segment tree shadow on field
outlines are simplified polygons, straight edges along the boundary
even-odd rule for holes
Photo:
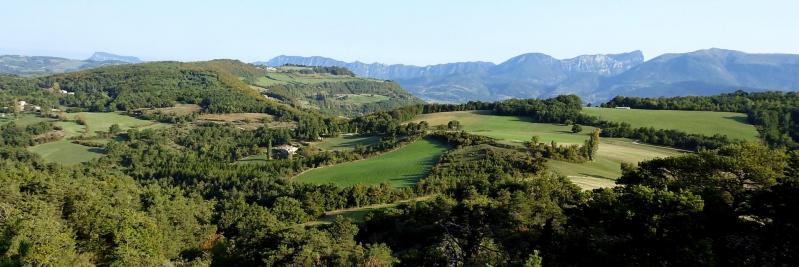
[[[608,177],[600,175],[584,173],[582,172],[577,173],[582,176],[591,178],[604,179],[615,180],[615,178]]]
[[[360,137],[356,136],[348,136],[346,137],[341,138],[348,141],[346,141],[334,146],[336,148],[351,148],[356,146],[357,145],[367,145],[377,143],[379,140],[379,138],[375,136]]]
[[[743,116],[727,116],[723,118],[725,119],[734,120],[734,121],[745,124],[750,124],[747,117]]]
[[[400,184],[403,186],[411,186],[415,184],[420,180],[424,178],[429,174],[433,167],[439,160],[443,152],[431,157],[424,159],[418,161],[417,164],[426,166],[425,170],[418,174],[406,174],[396,178],[388,179],[391,183],[396,184]],[[427,139],[432,141],[435,146],[442,149],[447,150],[451,148],[448,144],[438,141],[431,139]]]

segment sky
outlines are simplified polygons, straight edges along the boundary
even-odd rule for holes
[[[246,62],[265,60],[279,55],[324,56],[340,60],[423,65],[465,61],[486,61],[498,63],[523,53],[540,52],[559,58],[568,58],[584,54],[616,53],[641,50],[647,59],[666,53],[685,52],[714,47],[757,53],[799,53],[799,1],[679,0],[633,0],[471,1],[467,0],[331,1],[264,1],[142,0],[132,1],[110,0],[0,0],[0,54],[43,55],[83,59],[96,51],[135,56],[145,60],[169,60],[192,61],[225,58],[239,59]]]

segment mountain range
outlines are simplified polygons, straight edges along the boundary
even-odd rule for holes
[[[136,57],[126,56],[122,56],[104,52],[96,52],[89,58],[85,60],[70,59],[58,57],[40,56],[4,55],[0,55],[0,73],[27,76],[46,75],[89,69],[109,65],[137,63],[143,62]]]
[[[661,96],[694,95],[710,95],[742,89],[750,91],[767,90],[783,90],[790,91],[799,89],[799,55],[785,54],[752,54],[730,50],[713,48],[686,53],[665,54],[646,61],[641,51],[635,51],[619,54],[584,55],[567,59],[559,59],[540,53],[530,53],[517,56],[498,64],[487,62],[463,62],[424,66],[402,65],[389,65],[377,63],[345,62],[323,57],[278,56],[268,61],[254,63],[271,66],[279,66],[285,64],[296,64],[312,66],[339,66],[348,68],[358,75],[373,78],[394,80],[415,95],[428,101],[439,102],[463,102],[471,100],[489,101],[512,98],[548,97],[561,94],[576,94],[588,102],[602,102],[617,95],[654,97]]]

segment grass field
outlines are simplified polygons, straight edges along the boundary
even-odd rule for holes
[[[534,123],[529,118],[516,116],[507,116],[489,115],[487,111],[460,111],[456,112],[447,112],[418,115],[413,122],[426,121],[432,126],[437,125],[445,125],[452,120],[456,120],[460,122],[465,131],[475,134],[487,136],[501,140],[514,143],[519,143],[530,140],[533,135],[539,136],[542,142],[547,142],[554,141],[565,144],[582,144],[594,128],[589,126],[583,127],[583,132],[576,134],[571,133],[571,126],[545,123]]]
[[[284,121],[274,120],[274,116],[263,113],[226,113],[224,114],[204,114],[199,116],[195,123],[201,124],[210,122],[215,123],[232,124],[243,129],[253,130],[265,125],[270,128],[296,128],[296,123],[292,121]]]
[[[231,122],[248,121],[257,122],[265,120],[272,120],[273,116],[268,114],[262,113],[227,113],[223,114],[204,114],[199,116],[200,120],[214,121],[223,122]]]
[[[752,141],[758,141],[758,134],[754,126],[747,123],[747,114],[726,112],[690,111],[664,110],[657,110],[598,108],[584,108],[582,113],[599,117],[605,120],[630,123],[634,127],[652,127],[660,129],[674,129],[692,133],[707,135],[724,134],[731,138]]]
[[[165,127],[167,125],[139,119],[116,113],[104,113],[82,112],[66,114],[69,119],[74,119],[79,115],[85,118],[90,132],[86,133],[86,126],[78,124],[74,121],[58,121],[54,123],[64,129],[65,139],[38,145],[29,148],[30,151],[39,155],[46,161],[59,163],[69,165],[87,161],[102,156],[102,149],[75,144],[65,138],[84,135],[88,137],[92,137],[96,136],[96,131],[108,131],[109,127],[114,124],[118,124],[123,131],[133,128],[140,128]],[[107,139],[99,139],[92,142],[103,142],[108,141]]]
[[[378,143],[380,138],[376,136],[340,136],[338,137],[329,138],[325,138],[320,142],[314,143],[314,146],[326,150],[351,150],[355,148],[355,146],[360,145],[365,146]]]
[[[111,125],[118,124],[123,131],[133,128],[158,127],[164,127],[165,125],[116,113],[86,112],[82,112],[80,113],[71,113],[66,116],[70,119],[75,119],[79,116],[82,116],[86,119],[87,125],[80,125],[73,121],[69,121],[57,122],[57,124],[63,128],[67,134],[67,137],[87,133],[86,136],[96,136],[96,131],[108,131]],[[88,126],[89,132],[86,133],[86,128]]]
[[[390,100],[390,97],[382,95],[374,94],[337,94],[337,99],[343,102],[357,105],[361,105],[365,104],[378,102],[383,101]]]
[[[40,122],[47,121],[54,121],[54,119],[44,118],[38,116],[34,114],[28,113],[24,113],[19,115],[19,117],[14,118],[12,114],[5,115],[8,117],[0,117],[0,125],[8,123],[13,121],[19,126],[25,126]]]
[[[342,186],[348,186],[358,184],[378,184],[387,182],[396,187],[400,187],[413,185],[416,181],[424,176],[437,161],[439,156],[448,148],[445,144],[434,141],[425,139],[419,140],[393,151],[362,160],[350,162],[310,170],[292,178],[298,182],[322,184],[332,183]]]
[[[154,111],[158,111],[167,114],[173,114],[181,116],[199,112],[201,111],[201,106],[194,104],[177,104],[173,107],[161,108],[145,109],[141,109],[142,112],[146,113]]]
[[[583,127],[583,132],[576,134],[570,132],[571,127],[565,125],[541,123],[534,123],[525,117],[489,115],[485,112],[477,111],[463,111],[461,112],[448,112],[419,115],[414,121],[426,121],[431,125],[445,125],[451,120],[458,120],[466,131],[475,134],[489,136],[513,144],[518,144],[523,141],[529,140],[531,136],[535,135],[539,136],[542,142],[555,141],[562,144],[580,144],[588,138],[588,134],[595,128],[591,127]],[[612,186],[614,180],[621,175],[620,167],[622,162],[634,163],[655,158],[666,157],[683,153],[678,150],[635,143],[631,140],[615,138],[602,138],[597,157],[593,162],[575,163],[553,160],[548,161],[548,166],[557,173],[567,176],[587,190],[601,186]]]
[[[313,74],[282,73],[271,73],[271,72],[263,76],[255,79],[255,84],[259,86],[266,87],[278,84],[310,84],[326,82],[337,82],[358,80],[358,78],[346,76],[337,76]]]
[[[632,140],[612,138],[601,138],[600,143],[599,150],[594,161],[583,163],[574,163],[562,161],[551,160],[546,163],[553,170],[568,177],[573,181],[585,189],[591,189],[603,186],[613,186],[613,180],[618,178],[621,174],[621,162],[635,163],[656,158],[660,158],[678,155],[684,152],[679,150],[636,143],[632,142]]]
[[[90,147],[72,143],[68,140],[60,140],[56,141],[37,145],[29,148],[30,151],[39,155],[46,161],[51,162],[57,162],[66,165],[72,165],[91,160],[102,156],[102,149],[98,148]]]

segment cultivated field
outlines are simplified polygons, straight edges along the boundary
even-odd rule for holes
[[[37,145],[29,148],[30,151],[39,155],[46,161],[51,162],[57,162],[66,165],[72,165],[91,160],[102,156],[102,150],[104,149],[98,148],[90,147],[72,143],[70,140],[60,140],[56,141]]]
[[[452,120],[459,120],[465,131],[475,134],[492,137],[508,143],[520,145],[521,142],[529,140],[534,135],[539,136],[542,142],[556,141],[560,144],[582,144],[594,128],[585,126],[580,134],[570,133],[571,126],[543,123],[533,123],[530,119],[522,117],[489,115],[485,112],[479,111],[460,111],[419,115],[414,121],[427,121],[431,126],[438,125],[445,125]],[[602,138],[597,158],[593,162],[575,163],[553,160],[548,160],[548,165],[555,171],[570,178],[584,188],[589,189],[601,186],[612,186],[614,180],[621,175],[620,167],[622,162],[634,163],[655,158],[672,156],[682,152],[678,150],[635,143],[631,140],[616,138]]]
[[[376,136],[341,136],[337,137],[329,138],[324,138],[323,141],[314,143],[313,145],[321,149],[326,150],[352,150],[358,145],[366,146],[378,143],[380,138]]]
[[[111,125],[116,124],[124,131],[132,128],[161,127],[166,125],[150,121],[140,119],[116,113],[88,112],[68,114],[69,119],[74,120],[80,116],[86,119],[86,125],[80,125],[73,121],[58,122],[57,125],[62,126],[67,133],[67,137],[74,136],[70,134],[85,134],[87,136],[96,136],[96,131],[108,131]],[[89,131],[86,133],[87,127]]]
[[[390,152],[362,160],[350,162],[310,170],[292,178],[298,182],[323,184],[330,183],[343,186],[359,184],[374,184],[389,183],[393,186],[400,187],[413,185],[418,179],[422,178],[437,161],[439,156],[448,148],[445,144],[430,140],[422,139]]]
[[[0,117],[0,125],[8,123],[13,121],[17,126],[25,126],[45,121],[55,121],[52,119],[39,117],[33,114],[28,113],[24,113],[15,118],[13,114],[7,114],[6,117]]]
[[[224,122],[256,122],[267,121],[271,120],[273,116],[263,113],[227,113],[223,114],[203,114],[197,119],[209,121]]]
[[[377,103],[375,102],[385,101],[390,99],[390,97],[382,95],[376,94],[339,94],[335,96],[338,96],[337,100],[347,103],[351,104],[360,105],[371,103]]]
[[[142,129],[154,127],[166,127],[166,125],[150,121],[142,120],[116,113],[104,113],[83,112],[67,114],[69,121],[58,121],[54,123],[64,129],[64,139],[34,146],[29,148],[30,151],[39,155],[46,161],[59,163],[69,165],[87,161],[102,156],[102,149],[75,144],[65,138],[80,136],[92,138],[97,136],[97,131],[108,131],[111,125],[118,124],[123,131],[133,128]],[[86,125],[81,125],[74,121],[79,115],[86,119]],[[99,138],[90,140],[98,143],[107,142],[108,139]]]
[[[653,127],[659,129],[675,129],[690,133],[694,133],[706,135],[723,134],[731,138],[752,141],[758,141],[758,134],[754,126],[747,123],[747,114],[726,112],[690,111],[664,110],[657,110],[598,108],[593,108],[584,108],[582,113],[599,117],[605,120],[620,122],[626,122],[630,124],[634,127]]]
[[[265,113],[227,113],[225,114],[204,114],[199,116],[195,123],[229,123],[238,126],[239,128],[252,130],[265,125],[271,128],[296,128],[296,122],[286,122],[273,120],[273,116]]]
[[[141,111],[147,113],[147,112],[158,111],[167,114],[173,114],[181,116],[199,112],[201,111],[201,106],[194,104],[177,104],[173,107],[161,108],[145,109],[141,109]]]
[[[547,165],[557,172],[568,177],[573,181],[585,189],[592,189],[597,187],[612,186],[614,180],[621,176],[621,162],[635,163],[656,158],[660,158],[678,155],[684,151],[664,147],[660,147],[637,143],[632,142],[631,140],[614,138],[602,138],[599,148],[598,155],[594,161],[582,163],[575,163],[553,160],[548,161]]]
[[[460,111],[456,112],[447,112],[418,115],[413,122],[426,121],[432,126],[437,125],[447,125],[448,121],[456,120],[460,122],[464,130],[471,133],[487,136],[508,142],[515,143],[520,143],[525,141],[529,141],[531,137],[535,135],[539,136],[542,142],[547,142],[554,141],[565,144],[582,144],[594,128],[587,126],[583,127],[583,132],[576,134],[571,133],[571,126],[545,123],[534,123],[529,118],[516,116],[507,116],[491,115],[486,111]]]
[[[271,72],[263,76],[255,79],[255,84],[259,86],[266,87],[278,84],[310,84],[326,82],[338,82],[359,80],[358,78],[345,76],[338,76],[314,74],[281,73],[271,73]]]

